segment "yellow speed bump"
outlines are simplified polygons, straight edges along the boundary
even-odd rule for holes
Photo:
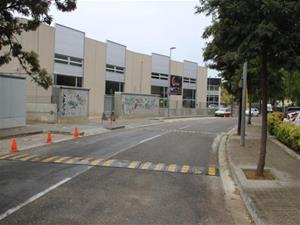
[[[164,163],[160,163],[156,165],[154,169],[156,171],[162,171],[162,170],[165,165]]]
[[[73,158],[72,158],[66,161],[65,163],[68,164],[73,164],[78,160],[82,159],[82,157],[75,157]]]
[[[65,160],[70,158],[72,157],[61,157],[57,159],[53,162],[56,163],[60,163]]]
[[[43,162],[50,162],[59,157],[60,156],[52,156],[47,158],[43,160],[41,161]]]
[[[0,155],[0,160],[9,158],[11,156],[15,155],[15,153],[8,153],[6,154]]]
[[[147,162],[143,163],[143,165],[139,168],[143,170],[148,170],[149,168],[152,164],[151,162]]]
[[[128,166],[127,168],[132,169],[137,168],[137,167],[140,163],[140,161],[132,161]]]
[[[208,175],[211,176],[215,176],[216,174],[216,168],[214,167],[208,167]]]
[[[177,165],[175,164],[170,164],[167,169],[168,172],[176,172]]]
[[[102,164],[102,166],[106,166],[107,167],[111,166],[114,161],[117,161],[113,159],[111,159],[106,161]]]
[[[98,159],[91,161],[92,162],[88,164],[94,166],[95,166],[99,165],[102,160],[103,162],[103,159]]]
[[[188,173],[190,168],[190,166],[186,165],[182,166],[182,167],[180,171],[182,173]]]
[[[37,157],[37,155],[31,155],[18,159],[21,161],[26,161],[31,159]]]

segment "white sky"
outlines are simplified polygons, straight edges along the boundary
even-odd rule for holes
[[[210,19],[204,15],[194,14],[196,5],[199,1],[193,0],[178,1],[174,0],[155,1],[151,0],[118,1],[112,0],[108,1],[100,0],[81,0],[77,2],[77,10],[67,13],[58,12],[56,9],[52,8],[51,13],[53,15],[55,23],[59,23],[85,32],[86,36],[104,42],[110,40],[127,46],[127,49],[146,54],[156,53],[165,55],[169,55],[169,48],[175,46],[177,48],[172,53],[172,59],[179,61],[187,60],[196,62],[200,65],[204,65],[202,53],[206,42],[201,37],[205,27],[210,24]],[[210,70],[208,76],[216,76],[217,72]]]

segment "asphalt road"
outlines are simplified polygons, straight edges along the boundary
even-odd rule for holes
[[[230,213],[227,209],[224,200],[224,194],[220,177],[133,169],[60,164],[37,162],[0,160],[0,219],[0,224],[97,224],[233,224]],[[142,128],[116,131],[104,134],[81,138],[75,140],[32,149],[26,153],[45,157],[50,156],[88,157],[106,159],[112,158],[122,160],[184,165],[204,167],[217,164],[215,154],[212,149],[213,140],[220,132],[225,132],[233,126],[236,121],[228,118],[200,118],[202,119],[180,121]]]

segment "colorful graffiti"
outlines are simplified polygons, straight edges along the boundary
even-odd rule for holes
[[[87,116],[88,112],[88,91],[84,90],[64,89],[62,89],[61,94],[61,108],[60,106],[61,112],[61,116]]]
[[[157,114],[159,110],[159,97],[151,96],[128,95],[125,94],[126,95],[122,95],[122,107],[123,113],[124,115],[137,114]]]

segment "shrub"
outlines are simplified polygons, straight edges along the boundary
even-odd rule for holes
[[[300,151],[300,126],[281,121],[281,117],[280,113],[273,113],[268,117],[269,129],[269,130],[271,134],[276,136],[280,141],[293,149],[297,151]]]
[[[282,121],[282,118],[283,114],[279,112],[275,112],[271,114],[268,117],[268,125],[269,131],[271,135],[275,135],[274,131],[275,127],[277,127],[279,123],[283,122]]]

